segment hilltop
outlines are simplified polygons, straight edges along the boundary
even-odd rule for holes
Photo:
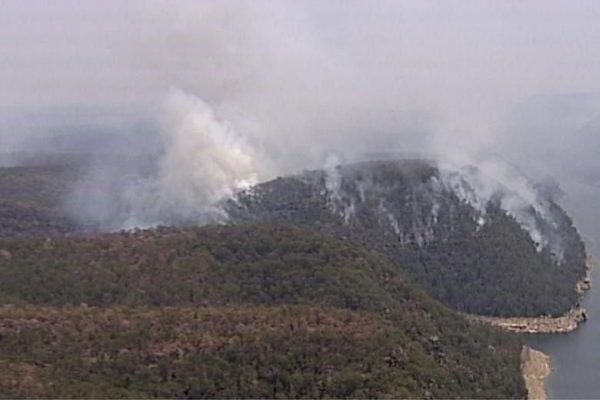
[[[405,160],[368,162],[341,166],[329,171],[309,171],[298,175],[280,178],[255,186],[224,206],[233,222],[259,221],[293,224],[359,244],[385,255],[416,284],[423,288],[434,298],[463,312],[494,316],[519,316],[560,315],[569,311],[579,301],[576,283],[586,274],[586,254],[584,244],[567,214],[552,199],[545,200],[544,215],[533,208],[524,211],[524,217],[542,232],[547,244],[542,247],[516,218],[501,207],[501,199],[489,201],[483,213],[465,200],[474,191],[460,175],[453,176],[452,187],[439,169],[429,162]]]

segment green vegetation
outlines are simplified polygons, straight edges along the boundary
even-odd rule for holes
[[[565,314],[577,303],[576,282],[584,276],[586,256],[584,245],[570,219],[559,206],[549,203],[556,226],[546,226],[549,235],[561,243],[564,250],[563,262],[558,266],[548,249],[538,252],[532,240],[514,219],[494,204],[489,205],[484,226],[478,227],[475,210],[441,185],[436,169],[425,163],[405,161],[366,163],[342,167],[333,178],[320,171],[275,180],[259,185],[252,192],[240,195],[238,201],[227,203],[232,220],[238,222],[255,221],[292,224],[356,243],[386,256],[410,279],[434,298],[460,311],[490,316],[532,316]],[[333,199],[328,196],[327,179],[339,179],[337,192]]]
[[[349,165],[340,170],[341,201],[333,207],[325,189],[327,176],[321,171],[311,172],[300,176],[281,178],[260,185],[250,194],[226,205],[233,222],[266,222],[296,225],[359,244],[386,256],[413,282],[423,288],[434,298],[460,311],[493,316],[520,316],[559,315],[566,312],[578,302],[575,284],[585,273],[585,248],[569,217],[556,205],[552,205],[552,214],[559,227],[559,239],[565,244],[564,264],[555,265],[548,250],[538,253],[532,241],[514,220],[492,204],[488,211],[488,223],[478,230],[473,209],[458,199],[452,192],[436,189],[437,170],[425,162],[404,161]],[[85,230],[94,230],[93,222],[77,224],[63,212],[64,201],[77,177],[75,164],[59,160],[56,165],[0,168],[0,237],[53,237]],[[354,211],[353,217],[346,221],[339,211],[351,207]],[[434,205],[437,209],[435,224],[431,218]]]
[[[575,242],[565,254],[565,264],[558,266],[553,262],[548,252],[537,252],[527,233],[520,229],[515,220],[496,209],[489,209],[488,215],[489,220],[479,231],[463,240],[433,242],[424,248],[411,248],[393,255],[399,265],[408,266],[407,270],[417,283],[435,298],[459,310],[477,314],[509,317],[514,316],[534,316],[548,315],[559,316],[569,311],[578,301],[580,296],[575,289],[576,282],[585,274],[585,250],[582,241]]]
[[[69,190],[69,185],[76,180],[76,174],[71,166],[60,165],[51,165],[47,166],[29,166],[5,168],[0,168],[0,237],[28,236],[41,235],[57,235],[72,232],[75,228],[75,223],[68,218],[62,211],[63,201]]]
[[[515,337],[484,326],[474,325],[408,285],[388,259],[351,244],[317,235],[298,228],[264,225],[179,229],[171,228],[96,236],[46,239],[0,239],[0,316],[0,363],[7,372],[0,380],[0,392],[5,397],[423,397],[513,398],[526,396],[520,369],[520,341]]]
[[[585,248],[568,216],[555,204],[552,211],[564,249],[564,263],[557,266],[548,250],[540,252],[514,219],[491,203],[485,224],[479,228],[473,208],[438,187],[437,171],[425,163],[402,163],[349,166],[339,184],[340,196],[332,201],[325,189],[330,178],[320,171],[272,181],[226,205],[235,226],[195,228],[161,228],[101,235],[67,236],[81,228],[62,213],[63,202],[77,174],[68,166],[4,168],[0,170],[0,363],[0,397],[168,397],[262,397],[524,398],[525,389],[520,370],[520,341],[517,337],[468,321],[428,296],[461,311],[486,315],[525,316],[563,313],[578,301],[574,286],[585,270]]]

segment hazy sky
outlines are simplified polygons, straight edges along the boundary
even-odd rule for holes
[[[283,171],[323,159],[326,153],[338,149],[341,153],[387,149],[441,152],[457,148],[471,151],[504,149],[517,142],[522,145],[515,154],[526,158],[535,143],[545,139],[545,154],[574,144],[580,137],[573,134],[597,115],[600,80],[600,1],[236,1],[66,1],[4,0],[0,4],[0,115],[5,123],[0,132],[13,137],[27,131],[19,126],[56,119],[62,124],[89,119],[95,123],[116,116],[155,119],[165,98],[171,90],[180,90],[204,100],[243,137],[260,150],[270,154]],[[586,140],[594,147],[600,140],[588,132]],[[564,95],[569,95],[567,111],[563,106]],[[16,117],[29,110],[24,120]]]
[[[187,85],[201,89],[216,79],[211,85],[235,85],[237,80],[252,79],[280,81],[290,77],[268,76],[272,73],[314,73],[303,78],[308,83],[327,78],[334,79],[338,91],[347,86],[370,87],[386,94],[396,89],[407,90],[406,96],[428,96],[430,91],[446,93],[460,91],[476,96],[546,94],[597,90],[599,86],[600,54],[600,4],[596,1],[392,1],[264,2],[100,1],[69,1],[3,0],[0,4],[0,63],[1,105],[10,106],[81,104],[100,105],[148,101],[145,96],[170,85]],[[347,79],[357,73],[376,87]]]

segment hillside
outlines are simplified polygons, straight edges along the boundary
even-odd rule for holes
[[[0,161],[15,162],[18,166],[0,167],[0,237],[23,237],[58,236],[76,233],[114,230],[120,225],[112,220],[127,214],[127,206],[122,204],[122,196],[135,182],[153,171],[153,162],[150,156],[127,156],[118,154],[102,155],[84,154],[18,153],[13,155],[9,154],[0,154]]]
[[[485,211],[485,223],[480,225],[481,213],[458,195],[462,191],[469,195],[470,188],[456,175],[451,183],[460,186],[451,188],[438,169],[423,161],[382,161],[343,166],[331,171],[314,171],[278,179],[258,185],[225,203],[224,207],[232,223],[249,222],[270,222],[296,225],[359,244],[385,255],[415,283],[436,299],[460,311],[491,316],[519,316],[562,315],[578,302],[575,284],[585,273],[585,248],[569,217],[553,201],[547,201],[548,215],[542,216],[532,209],[529,215],[546,237],[547,245],[540,249],[515,218],[504,211],[498,202],[491,202]],[[148,160],[127,160],[100,174],[102,179],[110,179],[102,190],[96,187],[97,182],[84,182],[76,166],[58,158],[56,165],[0,168],[0,237],[51,237],[85,231],[92,232],[103,226],[115,226],[114,213],[122,217],[128,208],[120,203],[120,194],[134,178],[137,170],[151,174]],[[97,221],[80,218],[91,214]],[[115,173],[120,178],[109,181]],[[78,191],[72,190],[76,181]]]
[[[485,222],[481,223],[482,214],[456,194],[462,191],[468,196],[472,188],[459,179],[460,188],[450,188],[438,169],[423,161],[380,161],[343,166],[331,171],[313,171],[260,184],[225,205],[232,222],[260,221],[293,224],[357,243],[388,256],[399,269],[436,299],[460,311],[492,316],[518,316],[559,315],[565,313],[579,301],[575,283],[585,274],[585,248],[570,219],[562,209],[552,201],[547,201],[548,215],[541,215],[532,208],[525,217],[535,222],[547,241],[547,246],[540,248],[514,217],[503,211],[498,202],[491,201],[484,213]]]
[[[407,284],[395,265],[361,247],[291,227],[263,225],[246,225],[230,227],[170,228],[95,236],[0,240],[0,358],[6,372],[0,380],[2,397],[426,397],[513,398],[526,396],[519,365],[521,344],[515,337],[481,325],[474,325]]]
[[[6,167],[0,169],[0,237],[4,237],[44,235],[61,235],[76,230],[77,224],[62,211],[63,201],[68,192],[70,187],[77,177],[75,170],[71,165],[57,164],[53,165]]]

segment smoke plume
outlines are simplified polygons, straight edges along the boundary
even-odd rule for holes
[[[420,153],[464,174],[473,192],[465,200],[484,210],[486,202],[501,192],[501,205],[526,228],[537,243],[545,242],[525,211],[533,209],[543,219],[546,207],[533,185],[506,165],[522,164],[530,177],[600,181],[600,170],[595,163],[600,115],[600,51],[591,45],[599,35],[600,4],[593,2],[575,8],[557,0],[537,4],[532,2],[396,1],[363,2],[359,1],[133,1],[122,4],[101,1],[25,2],[7,0],[0,14],[0,36],[4,38],[0,60],[0,138],[4,151],[53,150],[46,138],[85,137],[76,149],[89,155],[91,165],[66,205],[78,217],[109,229],[183,221],[219,221],[224,217],[215,203],[252,183],[304,169],[324,168],[332,154],[341,162],[359,161],[365,153],[383,152]],[[133,134],[136,139],[128,144],[135,154],[107,136]],[[98,146],[103,139],[112,145]]]
[[[217,118],[210,106],[197,97],[174,90],[166,100],[162,110],[162,126],[160,135],[164,146],[153,170],[144,172],[128,169],[129,176],[122,175],[124,166],[117,163],[119,170],[105,169],[106,159],[101,159],[98,164],[94,164],[82,183],[78,186],[69,207],[80,220],[94,223],[105,229],[144,227],[162,224],[219,222],[226,218],[217,203],[258,182],[261,170],[256,153],[228,123]],[[122,181],[115,187],[116,180]]]

